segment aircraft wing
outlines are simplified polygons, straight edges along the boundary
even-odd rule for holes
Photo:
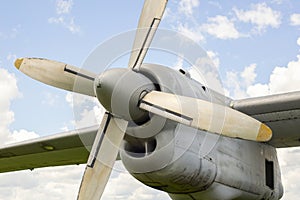
[[[94,140],[99,126],[94,126],[87,128],[61,133],[45,137],[43,137],[14,144],[10,144],[5,146],[0,147],[0,173],[5,172],[29,169],[52,166],[56,166],[86,163],[89,155],[88,149],[91,149]]]
[[[252,98],[241,100],[236,100],[231,102],[231,107],[253,117],[266,124],[272,129],[273,133],[273,137],[268,143],[275,147],[291,147],[300,146],[300,92],[293,92],[289,93],[268,96],[262,97]]]

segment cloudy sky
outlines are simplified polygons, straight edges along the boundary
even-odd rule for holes
[[[62,61],[80,67],[93,49],[97,46],[113,36],[136,27],[143,1],[91,1],[87,2],[71,0],[67,1],[59,0],[38,1],[34,0],[20,1],[12,0],[1,3],[0,11],[0,144],[8,143],[51,134],[74,128],[74,111],[72,107],[74,98],[71,93],[59,90],[34,81],[22,74],[13,67],[13,63],[16,57],[42,57]],[[226,93],[234,99],[300,90],[300,2],[295,0],[248,1],[225,1],[174,0],[169,2],[161,27],[179,32],[192,39],[205,49],[211,57],[219,71]],[[51,199],[75,199],[83,172],[84,166],[70,166],[47,169],[38,169],[33,171],[15,172],[0,175],[0,199]],[[121,163],[117,163],[102,199],[168,199],[167,195],[144,186],[126,173]],[[279,149],[279,156],[285,190],[284,199],[296,199],[299,195],[300,187],[299,183],[300,175],[300,148]],[[85,113],[84,125],[91,125],[97,122],[89,117],[89,113]],[[101,110],[96,104],[93,108],[93,115],[98,114]],[[117,65],[127,66],[127,62],[120,60]],[[174,60],[170,63],[178,66],[180,60]],[[150,53],[147,58],[152,61]]]

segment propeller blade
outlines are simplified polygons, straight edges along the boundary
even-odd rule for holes
[[[96,74],[89,72],[67,64],[55,61],[45,59],[37,58],[20,58],[15,61],[15,67],[22,72],[27,75],[34,79],[49,85],[60,88],[66,90],[75,92],[95,97],[94,88],[94,81]],[[73,86],[76,82],[76,87]]]
[[[133,69],[138,70],[145,56],[153,38],[165,10],[166,5],[168,0],[145,0],[142,12],[139,20],[138,27],[135,37],[135,39],[132,51],[128,65],[128,67]]]
[[[119,147],[124,136],[127,126],[128,122],[124,120],[117,118],[112,117],[108,112],[103,116],[102,122],[95,139],[88,161],[83,177],[79,191],[77,200],[99,200],[101,197],[109,178],[112,169],[118,154]]]
[[[269,127],[255,119],[243,113],[225,106],[198,99],[162,92],[152,91],[144,96],[140,104],[140,108],[172,120],[198,129],[235,138],[239,138],[262,142],[269,141],[272,136],[272,132]]]

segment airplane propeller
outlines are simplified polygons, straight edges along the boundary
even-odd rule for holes
[[[81,184],[78,195],[78,200],[85,200],[89,199],[94,200],[99,200],[104,190],[109,178],[112,169],[118,154],[119,147],[124,136],[127,126],[128,122],[122,119],[116,118],[109,113],[105,113],[101,125],[99,129],[90,154]]]
[[[112,167],[116,159],[121,142],[125,134],[128,122],[134,118],[143,118],[144,113],[150,112],[166,118],[195,128],[230,137],[263,142],[271,139],[272,135],[272,130],[262,123],[249,116],[225,106],[194,98],[188,97],[157,91],[138,90],[140,93],[130,98],[130,102],[134,102],[133,111],[136,117],[130,118],[131,114],[119,109],[113,109],[111,103],[114,101],[112,91],[114,87],[113,76],[129,73],[135,71],[134,76],[140,75],[140,80],[149,80],[143,77],[139,72],[141,65],[160,22],[168,0],[145,0],[128,66],[128,69],[120,70],[114,69],[102,73],[98,76],[95,74],[60,62],[37,58],[20,58],[15,61],[16,68],[34,79],[59,88],[98,98],[107,111],[103,118],[92,148],[87,164],[78,195],[78,199],[100,199],[109,178]],[[221,128],[214,128],[209,120],[213,119],[222,124]],[[74,86],[76,80],[76,88]]]

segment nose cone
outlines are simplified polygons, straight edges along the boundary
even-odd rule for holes
[[[112,69],[105,71],[98,76],[95,81],[95,87],[94,85],[96,95],[98,99],[104,108],[105,108],[109,111],[112,112],[112,98],[113,94],[116,89],[117,86],[118,88],[119,81],[121,78],[128,70],[124,68],[124,69],[119,68],[117,69]]]
[[[152,82],[145,76],[139,73],[137,73],[127,68],[115,68],[106,71],[99,75],[95,82],[95,92],[98,99],[103,106],[109,111],[115,115],[124,119],[128,121],[133,121],[138,122],[146,120],[147,112],[140,110],[138,106],[141,94],[145,91],[149,91],[154,90],[154,86]]]

